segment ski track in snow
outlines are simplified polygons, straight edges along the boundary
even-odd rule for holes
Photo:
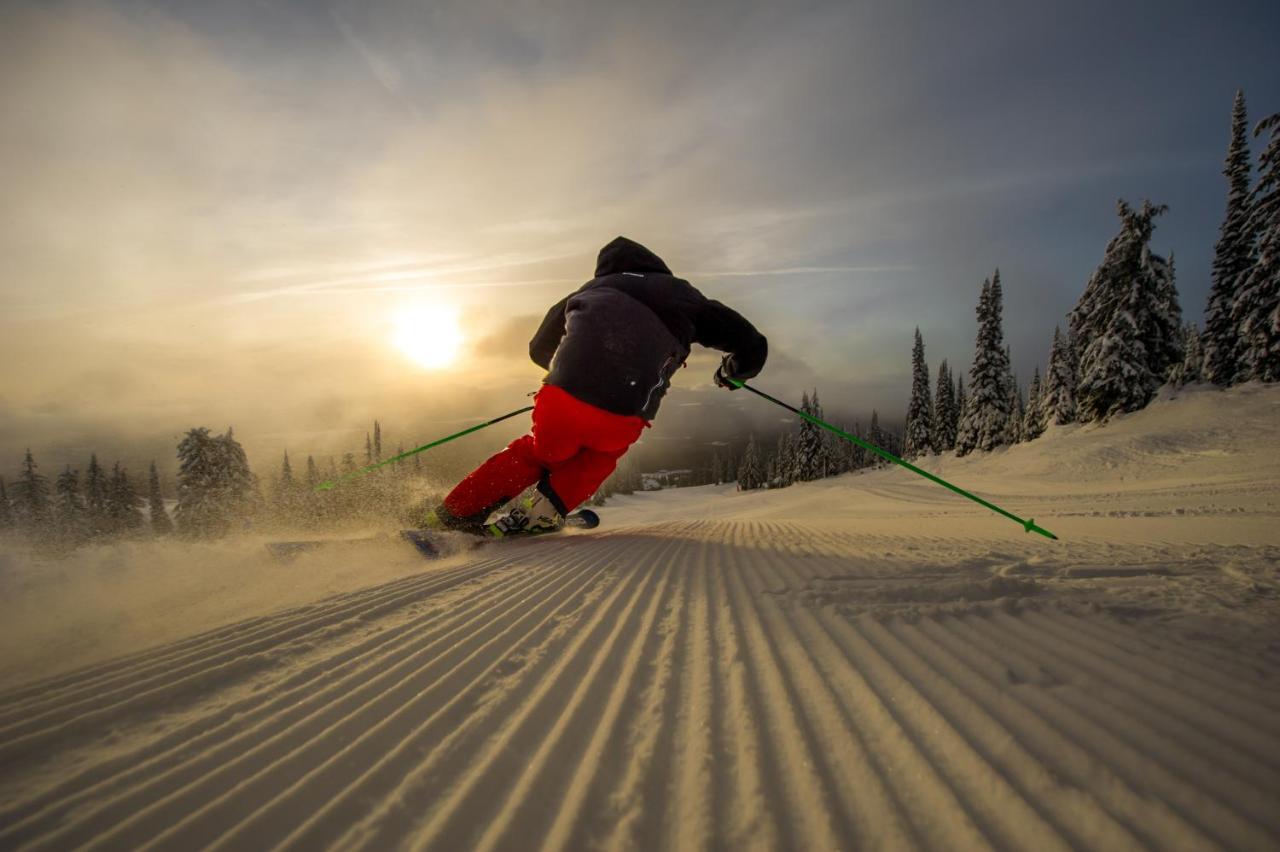
[[[9,691],[0,705],[0,847],[33,849],[352,848],[742,848],[1275,849],[1280,842],[1280,668],[1270,654],[1237,661],[1222,649],[1145,631],[1094,609],[1038,605],[1034,596],[946,607],[927,595],[901,601],[870,537],[786,521],[665,522],[484,549],[468,561],[240,624]],[[898,607],[879,612],[847,607],[868,592]],[[969,574],[1000,575],[975,556]]]
[[[1280,464],[1274,451],[1280,389],[1244,386],[1224,394],[1201,388],[1100,429],[1065,428],[1031,444],[977,458],[931,457],[921,463],[1044,524],[1063,538],[1049,543],[900,471],[886,470],[749,495],[712,487],[616,498],[601,530],[478,548],[388,579],[126,655],[66,671],[56,652],[40,656],[50,676],[0,691],[0,849],[748,849],[1280,849],[1280,545]],[[333,565],[383,572],[395,554],[385,548],[285,566],[242,565],[243,601],[306,577],[314,589],[341,580]],[[161,596],[130,610],[128,590],[100,584],[125,618],[156,618]],[[42,633],[56,650],[84,646],[63,641],[67,627]]]

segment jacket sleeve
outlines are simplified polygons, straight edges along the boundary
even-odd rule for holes
[[[566,326],[565,311],[569,297],[567,296],[549,310],[529,344],[530,358],[543,369],[550,369],[550,362],[565,333]]]
[[[732,378],[745,380],[757,376],[762,369],[767,357],[767,340],[753,325],[737,312],[721,303],[704,297],[695,317],[695,342],[728,353],[724,365],[725,372]]]

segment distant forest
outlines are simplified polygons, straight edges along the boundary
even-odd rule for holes
[[[1098,422],[1146,407],[1161,386],[1207,381],[1224,388],[1247,381],[1280,381],[1280,112],[1256,124],[1253,136],[1269,135],[1253,176],[1244,94],[1236,93],[1226,160],[1227,204],[1216,246],[1203,329],[1183,322],[1172,255],[1163,258],[1149,248],[1156,220],[1168,208],[1144,200],[1140,208],[1118,202],[1119,227],[1065,324],[1054,329],[1044,374],[1037,367],[1025,387],[1014,374],[1002,327],[1003,283],[998,270],[982,284],[976,310],[978,331],[967,383],[943,361],[931,375],[921,330],[915,329],[911,355],[911,390],[902,433],[882,428],[876,411],[868,424],[836,424],[890,453],[915,458],[937,453],[968,454],[1037,439],[1052,424]],[[321,469],[311,455],[297,472],[287,452],[264,488],[231,429],[217,436],[204,427],[190,429],[176,448],[179,465],[176,494],[165,496],[153,462],[144,494],[119,462],[108,469],[92,454],[82,474],[68,466],[49,483],[29,450],[9,486],[0,476],[0,531],[56,551],[100,541],[171,535],[214,539],[244,529],[325,529],[393,519],[411,525],[430,502],[419,456],[411,456],[324,491],[317,485],[383,462],[381,424],[376,421],[366,438],[362,464],[354,451]],[[662,481],[684,485],[736,483],[739,489],[780,488],[884,463],[877,456],[802,419],[793,430],[760,441],[752,434],[741,452],[716,447],[693,469],[663,475]],[[626,458],[591,501],[599,505],[615,494],[642,490],[647,478]],[[803,395],[801,410],[819,419],[825,418],[817,389]]]

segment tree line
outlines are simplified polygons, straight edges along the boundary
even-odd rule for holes
[[[28,449],[18,474],[10,485],[0,476],[0,531],[16,532],[31,543],[53,550],[67,550],[91,543],[129,538],[177,536],[195,539],[218,538],[236,530],[261,529],[319,528],[387,517],[405,517],[424,490],[420,458],[413,456],[328,491],[316,487],[361,469],[356,452],[344,453],[340,464],[331,457],[324,469],[308,454],[303,472],[295,474],[287,450],[277,471],[264,486],[250,468],[247,455],[231,428],[218,435],[205,426],[189,429],[177,446],[176,490],[167,499],[155,463],[151,462],[146,495],[140,494],[127,470],[117,461],[108,472],[93,453],[83,473],[67,465],[51,486]],[[376,420],[364,443],[364,467],[383,460],[381,423]]]
[[[1250,380],[1269,382],[1280,380],[1280,113],[1258,122],[1253,135],[1271,134],[1259,161],[1259,174],[1252,186],[1243,91],[1236,93],[1225,171],[1228,182],[1226,211],[1216,246],[1203,332],[1182,320],[1172,253],[1167,259],[1150,249],[1155,219],[1168,209],[1145,200],[1139,209],[1118,201],[1119,228],[1069,316],[1067,332],[1055,326],[1045,376],[1036,369],[1025,393],[1014,376],[1001,326],[1002,292],[999,272],[983,283],[977,308],[978,332],[968,395],[949,389],[952,381],[945,361],[940,365],[935,393],[931,396],[923,340],[917,328],[912,355],[912,389],[908,405],[903,452],[908,457],[954,451],[958,456],[1037,438],[1050,423],[1099,422],[1146,407],[1161,385],[1210,381],[1224,388]]]

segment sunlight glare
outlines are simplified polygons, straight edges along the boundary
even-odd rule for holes
[[[395,317],[395,331],[392,341],[396,348],[419,366],[429,369],[439,369],[449,366],[457,359],[463,340],[458,313],[454,308],[442,306],[413,306],[399,310]]]

